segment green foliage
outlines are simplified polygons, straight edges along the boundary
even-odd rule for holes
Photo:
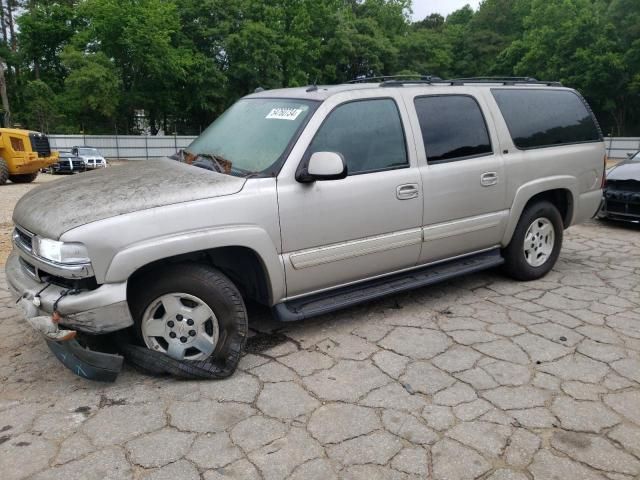
[[[15,120],[34,128],[51,131],[137,132],[135,113],[144,109],[151,131],[197,133],[237,99],[258,87],[273,88],[344,82],[363,75],[430,74],[445,77],[515,75],[557,80],[580,90],[591,103],[606,131],[621,134],[640,134],[640,2],[636,0],[484,0],[476,12],[467,5],[445,18],[437,13],[411,23],[411,0],[37,0],[28,0],[15,7],[17,47],[14,51],[10,37],[0,44],[0,55],[8,66],[6,76]]]

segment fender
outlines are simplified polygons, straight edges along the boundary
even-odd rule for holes
[[[563,189],[568,190],[571,194],[574,205],[578,198],[578,181],[576,177],[565,175],[540,178],[524,184],[517,189],[511,208],[509,219],[502,241],[503,246],[508,245],[513,235],[518,222],[525,207],[529,200],[536,195],[550,190]],[[573,215],[575,215],[576,208],[574,208],[572,214],[572,218],[569,224],[573,223]]]
[[[235,225],[190,231],[158,237],[133,244],[118,252],[113,258],[107,269],[105,279],[107,283],[125,281],[138,269],[156,261],[180,255],[222,247],[244,247],[253,250],[261,260],[266,273],[272,299],[284,298],[286,292],[285,287],[284,268],[275,246],[266,231],[254,225]]]

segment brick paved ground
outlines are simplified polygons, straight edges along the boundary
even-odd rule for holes
[[[640,229],[592,223],[570,229],[557,269],[543,280],[518,284],[491,273],[475,275],[444,285],[386,299],[302,324],[285,326],[254,320],[252,328],[263,330],[253,347],[273,341],[278,345],[243,358],[240,371],[228,381],[192,382],[150,378],[128,368],[112,386],[82,381],[62,368],[35,333],[25,326],[4,289],[4,278],[0,276],[0,477],[4,479],[198,479],[403,479],[407,478],[519,480],[524,479],[632,479],[640,476]],[[280,335],[268,334],[279,328]]]

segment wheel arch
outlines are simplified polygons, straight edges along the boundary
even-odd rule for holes
[[[563,221],[563,225],[566,230],[573,222],[574,214],[576,207],[575,202],[578,197],[577,190],[577,180],[573,177],[566,177],[559,177],[540,179],[522,186],[518,190],[515,196],[511,209],[510,218],[503,238],[502,245],[505,246],[510,242],[520,218],[525,209],[530,205],[538,201],[548,201],[554,205],[559,211]]]

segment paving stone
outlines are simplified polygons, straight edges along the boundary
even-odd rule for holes
[[[454,374],[455,377],[463,382],[471,385],[475,390],[484,390],[498,387],[499,385],[492,377],[479,367],[478,367]]]
[[[548,292],[534,302],[538,304],[550,309],[571,311],[574,310],[589,307],[589,302],[583,301],[571,300],[561,295],[552,292]]]
[[[568,455],[573,459],[597,469],[604,471],[615,472],[632,475],[638,475],[640,472],[640,462],[631,455],[617,448],[610,442],[602,437],[570,432],[555,432],[551,440],[552,446],[558,450]]]
[[[533,475],[534,480],[558,480],[569,479],[592,480],[606,480],[604,476],[584,466],[565,457],[560,457],[552,454],[546,450],[542,450],[535,455],[533,462],[529,468],[529,470]]]
[[[450,407],[435,405],[426,405],[421,414],[428,426],[438,431],[448,430],[455,422],[455,417]]]
[[[419,445],[432,444],[438,439],[438,435],[431,429],[423,424],[422,422],[412,415],[399,411],[389,410],[385,410],[382,415],[382,421],[386,430],[405,439],[411,443]]]
[[[624,377],[635,382],[640,383],[640,359],[634,358],[626,358],[613,362],[611,365],[614,370],[619,374]]]
[[[373,344],[355,335],[339,335],[333,335],[328,339],[323,340],[315,346],[318,350],[330,356],[335,358],[355,360],[364,360],[370,356],[378,350]]]
[[[199,480],[200,476],[195,466],[186,460],[181,460],[152,471],[143,473],[140,478],[144,480]]]
[[[176,461],[184,456],[193,442],[195,435],[181,432],[171,429],[164,429],[135,439],[127,443],[126,447],[128,452],[128,456],[132,462],[146,468],[159,467]]]
[[[534,454],[540,448],[541,442],[540,438],[534,434],[522,428],[517,428],[509,440],[509,443],[505,453],[505,460],[508,465],[519,468],[524,468],[531,462]]]
[[[47,467],[50,461],[56,453],[56,449],[54,444],[42,438],[32,435],[24,433],[3,442],[0,446],[0,470],[3,480],[16,480],[26,478],[35,473]]]
[[[534,387],[524,386],[509,387],[505,386],[490,390],[484,391],[480,394],[489,401],[498,407],[506,410],[515,409],[522,409],[543,406],[550,395],[543,390]]]
[[[276,440],[269,444],[249,454],[250,460],[260,471],[264,480],[277,480],[286,478],[297,466],[309,460],[320,457],[324,451],[319,444],[313,439],[304,430],[297,428],[292,428],[288,434],[284,437]]]
[[[280,421],[260,416],[253,416],[242,421],[233,428],[230,433],[233,442],[246,451],[251,451],[270,443],[279,438],[282,438],[287,432],[287,427]]]
[[[612,427],[620,422],[620,417],[612,411],[599,402],[585,401],[577,401],[568,397],[562,396],[555,399],[550,409],[560,421],[563,428],[568,430],[599,433],[603,428]]]
[[[608,433],[609,438],[620,443],[628,452],[640,458],[640,427],[628,424],[623,424],[616,427]]]
[[[502,339],[491,342],[477,344],[473,346],[475,348],[484,354],[497,359],[513,363],[524,365],[529,364],[529,358],[525,352],[521,348],[508,340]]]
[[[280,382],[295,381],[298,377],[294,371],[286,366],[274,360],[250,370],[250,373],[257,376],[262,382]]]
[[[330,463],[327,459],[314,459],[298,467],[289,478],[289,480],[337,480],[338,478]]]
[[[595,341],[600,343],[611,344],[616,345],[621,343],[620,337],[612,329],[601,326],[588,325],[584,325],[577,328],[576,329],[577,332]]]
[[[3,432],[9,432],[14,436],[29,430],[38,413],[36,405],[25,403],[26,404],[16,405],[0,411],[0,426],[3,430]]]
[[[551,322],[532,325],[528,327],[529,331],[535,334],[545,338],[553,342],[559,343],[563,345],[572,347],[579,343],[584,337],[571,329],[553,322],[554,321],[558,321],[556,315],[552,315]],[[571,318],[565,315],[566,317]]]
[[[381,428],[381,423],[373,409],[354,405],[342,404],[331,404],[321,406],[312,415],[307,425],[307,429],[311,435],[323,444],[332,443],[338,443],[348,439],[369,433],[374,430]]]
[[[533,381],[530,383],[535,387],[553,391],[555,392],[560,390],[560,380],[554,376],[543,372],[536,372]]]
[[[621,415],[627,418],[636,424],[640,426],[640,408],[637,407],[640,405],[640,390],[634,390],[625,392],[606,395],[604,398],[605,403],[612,409]]]
[[[546,339],[538,335],[527,333],[512,338],[512,341],[519,345],[529,356],[533,362],[549,362],[567,355],[573,351],[572,349]]]
[[[378,343],[383,347],[399,354],[407,356],[417,360],[430,359],[447,350],[452,342],[446,335],[439,331],[435,330],[426,330],[408,327],[397,327]]]
[[[333,365],[334,361],[329,357],[319,352],[311,351],[301,350],[279,358],[278,360],[295,371],[301,376],[307,376],[317,371],[329,368]]]
[[[226,430],[242,420],[251,416],[256,412],[250,406],[239,403],[220,403],[207,400],[203,400],[198,402],[174,402],[170,407],[168,411],[171,425],[183,431],[188,431],[201,433],[218,432]]]
[[[92,453],[81,459],[72,461],[61,466],[44,471],[32,477],[35,480],[128,480],[132,478],[132,470],[122,450],[116,447],[109,447],[109,448]]]
[[[471,348],[462,346],[453,346],[443,353],[433,358],[431,361],[435,366],[449,373],[460,372],[472,368],[481,355]]]
[[[409,363],[410,359],[406,357],[390,351],[383,350],[373,355],[372,359],[375,365],[386,374],[396,379],[404,372],[407,364]]]
[[[477,399],[477,400],[459,405],[453,408],[454,413],[460,420],[465,421],[470,421],[476,419],[487,412],[493,408],[489,403],[482,399]]]
[[[572,380],[581,381],[589,383],[600,383],[609,370],[609,366],[601,362],[593,360],[583,355],[578,354],[576,355],[568,356],[554,362],[542,364],[538,366],[539,370],[556,376],[566,381]]]
[[[458,424],[447,432],[447,436],[454,439],[463,444],[475,449],[489,457],[496,457],[500,456],[506,445],[507,441],[511,434],[511,428],[505,426],[476,421],[477,422],[467,422]]]
[[[428,474],[427,452],[421,448],[403,448],[393,459],[391,463],[392,468],[406,473],[424,476]]]
[[[311,412],[321,404],[296,383],[288,382],[281,382],[283,383],[266,384],[259,395],[256,405],[262,412],[270,416],[284,419],[291,418],[295,418],[301,415],[305,415]]]
[[[602,383],[602,385],[610,391],[615,391],[625,389],[634,386],[634,382],[631,381],[619,375],[614,372],[612,372],[607,375]]]
[[[397,437],[386,432],[379,431],[367,435],[354,438],[335,445],[328,446],[326,449],[328,456],[332,459],[345,465],[372,464],[384,465],[402,449],[402,443]]]
[[[480,343],[486,343],[494,341],[500,339],[497,335],[485,331],[471,330],[457,330],[448,332],[455,342],[462,345],[472,345]]]
[[[487,480],[528,480],[528,477],[524,473],[508,469],[498,469],[493,473],[489,476]]]
[[[407,480],[407,474],[390,469],[390,468],[377,465],[355,465],[342,470],[341,475],[344,480]]]
[[[595,384],[589,384],[581,382],[571,381],[567,382],[564,382],[561,387],[563,392],[577,400],[585,400],[598,401],[603,393],[607,393],[607,388],[603,386]]]
[[[78,432],[65,439],[61,444],[57,455],[53,464],[58,465],[66,463],[84,456],[89,453],[93,452],[95,449],[86,435]]]
[[[452,440],[444,439],[437,443],[432,448],[433,476],[434,480],[473,480],[490,470],[491,466],[485,459],[473,450],[466,447]]]
[[[461,382],[458,382],[450,387],[437,393],[433,397],[433,403],[437,405],[455,406],[467,402],[471,402],[477,398],[476,392],[469,386]]]
[[[238,371],[231,377],[222,381],[211,381],[199,383],[199,389],[203,397],[218,401],[233,401],[251,403],[255,400],[260,387],[258,380],[252,376]]]
[[[390,382],[389,378],[369,361],[360,361],[342,360],[330,369],[321,371],[303,378],[303,382],[308,389],[320,398],[331,401],[338,401],[353,402],[372,390]]]
[[[141,434],[160,429],[167,423],[163,409],[160,405],[115,405],[102,409],[94,416],[84,423],[82,430],[97,447],[111,445],[120,444]]]
[[[245,459],[242,459],[235,462],[230,465],[213,470],[206,471],[203,476],[203,480],[261,480],[261,476],[255,466]]]
[[[509,414],[515,418],[520,425],[526,428],[537,429],[546,428],[550,428],[556,425],[558,422],[548,409],[544,408],[531,408],[527,409],[522,409],[510,410]]]
[[[410,411],[414,411],[422,409],[426,402],[423,398],[410,392],[398,383],[394,382],[371,392],[366,397],[359,401],[359,404],[370,407],[400,409]]]
[[[201,435],[196,439],[186,457],[201,469],[215,469],[223,467],[242,457],[242,453],[239,448],[233,445],[229,436],[225,431],[224,433],[206,434]]]
[[[528,368],[522,365],[501,361],[496,361],[483,365],[482,369],[490,375],[497,384],[505,386],[517,386],[526,384],[530,381],[531,374]]]
[[[400,377],[400,382],[413,391],[420,392],[428,395],[432,395],[456,383],[455,378],[426,362],[414,362],[408,366],[404,375]]]
[[[518,335],[522,334],[526,332],[525,328],[517,324],[511,323],[500,323],[488,326],[488,331],[500,336],[512,337]]]

